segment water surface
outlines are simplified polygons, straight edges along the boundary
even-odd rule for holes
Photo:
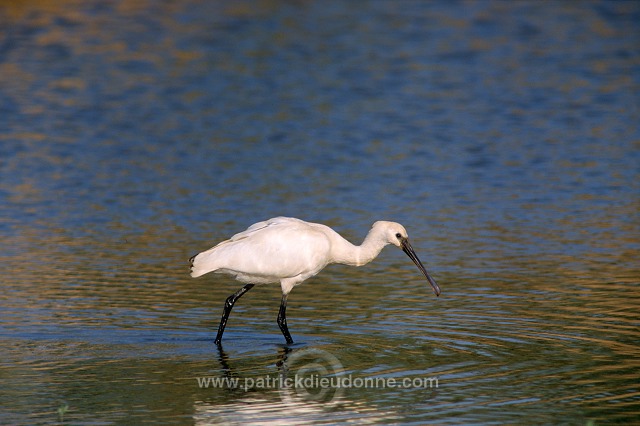
[[[588,424],[627,423],[640,419],[639,164],[640,7],[637,2],[194,2],[80,2],[7,4],[0,7],[0,260],[3,271],[0,298],[0,422],[5,423],[270,423],[555,423]],[[257,221],[281,214],[329,224],[353,242],[360,242],[375,219],[397,220],[407,227],[415,250],[444,290],[437,299],[412,263],[397,248],[387,248],[375,262],[359,269],[333,265],[291,293],[288,309],[289,327],[296,343],[288,349],[275,323],[280,296],[279,286],[258,287],[242,298],[232,313],[221,351],[212,344],[224,299],[240,286],[225,276],[207,276],[193,281],[187,274],[187,258]],[[198,377],[235,378],[243,381],[292,376],[305,370],[335,377],[410,379],[437,378],[438,387],[354,387],[306,396],[300,389],[200,387]]]

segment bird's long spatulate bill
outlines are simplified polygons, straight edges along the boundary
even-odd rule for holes
[[[407,239],[402,242],[402,249],[411,259],[422,272],[425,276],[431,285],[433,289],[436,296],[439,296],[441,292],[440,288],[433,278],[429,274],[424,266],[417,256],[415,252]]]

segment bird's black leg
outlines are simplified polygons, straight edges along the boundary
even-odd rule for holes
[[[220,345],[227,321],[231,311],[235,303],[238,299],[252,288],[253,288],[255,284],[246,284],[246,285],[226,299],[221,320],[219,326],[216,338],[214,342],[216,345]]]
[[[292,339],[287,326],[286,316],[286,312],[287,294],[283,294],[279,311],[279,313],[277,318],[277,322],[286,340],[287,344],[293,344],[293,339]]]

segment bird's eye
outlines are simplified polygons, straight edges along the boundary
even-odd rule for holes
[[[398,232],[395,236],[399,239],[403,238],[401,237],[403,236],[399,233]]]

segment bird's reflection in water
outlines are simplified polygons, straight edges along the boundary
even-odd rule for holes
[[[396,421],[401,417],[397,414],[371,405],[345,398],[342,392],[335,389],[312,390],[299,388],[295,381],[300,373],[306,376],[339,374],[343,373],[341,365],[336,364],[337,358],[325,351],[318,348],[308,347],[292,348],[288,346],[280,346],[277,350],[274,364],[277,368],[278,374],[272,377],[271,386],[263,388],[259,386],[245,389],[247,382],[257,383],[258,378],[244,376],[233,368],[233,361],[222,347],[218,344],[218,357],[223,377],[227,378],[229,383],[236,383],[237,388],[229,388],[225,403],[202,401],[196,401],[194,408],[194,420],[196,424],[210,424],[214,423],[237,424],[255,423],[266,424],[299,424],[303,423],[337,421],[342,418],[347,419],[356,415],[362,424]],[[238,394],[238,388],[244,391]]]
[[[275,365],[277,366],[280,376],[286,378],[288,373],[287,362],[289,355],[297,350],[285,345],[278,346],[278,348]],[[216,345],[218,352],[218,359],[224,377],[230,378],[236,378],[239,376],[234,373],[230,363],[230,359],[228,355],[221,345]]]

